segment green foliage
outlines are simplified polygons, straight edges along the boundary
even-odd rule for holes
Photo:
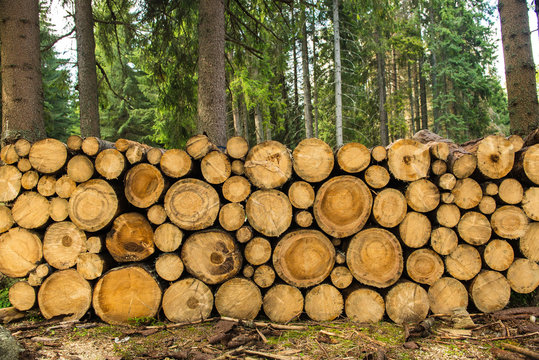
[[[0,274],[0,308],[4,308],[12,306],[9,300],[9,288],[17,281],[14,279],[12,279],[4,276]]]

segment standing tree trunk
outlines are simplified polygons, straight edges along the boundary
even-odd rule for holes
[[[521,0],[498,0],[498,8],[501,21],[502,41],[504,52],[505,69],[511,134],[526,135],[539,126],[539,107],[537,96],[534,61],[532,55],[527,3]]]
[[[257,144],[261,143],[265,139],[264,134],[263,117],[259,104],[256,104],[255,108],[255,112],[254,116],[255,120],[255,126],[256,140]]]
[[[339,19],[339,0],[334,0],[333,5],[333,16],[334,34],[335,68],[335,92],[336,114],[336,136],[337,148],[343,145],[342,116],[342,92],[341,67],[340,44]]]
[[[385,107],[386,101],[385,61],[385,56],[384,52],[382,48],[382,43],[380,37],[379,31],[377,28],[374,33],[375,41],[378,48],[376,53],[377,69],[377,73],[379,96],[380,129],[380,134],[381,142],[383,146],[387,146],[389,144],[388,131],[387,112]]]
[[[312,36],[313,58],[313,99],[314,121],[314,137],[317,138],[319,137],[319,129],[318,122],[319,118],[318,89],[317,79],[318,75],[317,58],[316,49],[317,45],[316,30],[316,15],[313,10]]]
[[[409,102],[410,106],[410,130],[413,136],[414,132],[415,134],[414,104],[414,97],[412,83],[412,79],[411,66],[409,61],[407,65],[408,85]]]
[[[9,143],[21,137],[31,141],[36,141],[46,136],[43,118],[43,94],[40,61],[39,19],[39,5],[37,1],[27,0],[16,1],[0,0],[0,38],[1,48],[2,108],[2,142]]]
[[[93,17],[92,13],[91,0],[75,0],[75,19],[77,50],[78,76],[79,103],[80,105],[80,128],[82,137],[100,137],[100,131],[98,101],[98,92],[96,68],[95,53],[95,43],[93,31]]]
[[[421,129],[428,129],[428,118],[427,99],[426,80],[424,75],[423,70],[422,64],[424,60],[424,58],[422,55],[419,62],[418,61],[419,81],[420,94],[421,104]]]
[[[305,9],[303,6],[301,10],[302,32],[301,41],[302,63],[303,86],[304,104],[305,130],[306,138],[313,138],[313,117],[312,113],[311,90],[310,80],[309,63],[308,54],[307,37],[306,22]]]
[[[198,129],[200,133],[205,132],[211,142],[219,146],[225,146],[227,141],[226,126],[226,93],[225,70],[225,31],[224,4],[223,0],[199,0],[199,19],[198,30],[199,48],[198,71]]]

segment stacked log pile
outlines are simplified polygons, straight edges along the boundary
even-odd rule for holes
[[[423,130],[410,139],[400,139],[387,148],[379,146],[369,150],[360,143],[348,143],[335,152],[320,139],[305,139],[292,152],[279,142],[267,141],[250,148],[244,138],[232,137],[222,152],[202,134],[189,139],[185,149],[162,150],[124,139],[111,143],[95,138],[70,137],[66,145],[51,138],[31,144],[23,139],[1,149],[0,188],[0,273],[20,279],[9,291],[10,302],[20,312],[37,306],[46,319],[59,316],[77,320],[91,310],[107,323],[125,323],[134,318],[159,316],[160,310],[171,322],[195,322],[215,315],[252,320],[263,313],[273,322],[288,322],[304,313],[315,321],[328,321],[344,314],[356,322],[377,322],[386,315],[396,323],[422,321],[429,313],[448,314],[470,307],[488,313],[507,306],[511,292],[531,293],[539,284],[539,148],[537,131],[527,138],[492,136],[460,145]]]

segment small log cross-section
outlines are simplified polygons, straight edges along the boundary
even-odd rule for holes
[[[459,280],[471,280],[478,274],[481,269],[482,263],[480,254],[474,247],[466,244],[461,244],[445,258],[446,270],[450,275]]]
[[[525,235],[528,224],[528,218],[522,209],[518,207],[509,205],[506,205],[499,208],[492,214],[490,222],[492,229],[498,236],[508,239],[517,239]]]
[[[156,271],[160,278],[170,282],[178,280],[182,274],[184,269],[183,263],[181,260],[180,256],[175,253],[163,253],[156,259],[155,266]]]
[[[344,303],[343,297],[339,290],[333,286],[328,284],[321,284],[308,291],[305,297],[305,311],[309,317],[315,321],[332,321],[342,314]]]
[[[334,156],[332,151],[328,144],[321,140],[316,138],[303,139],[294,150],[293,153],[293,167],[295,172],[299,177],[308,182],[314,183],[322,181],[326,179],[333,169],[334,163]]]
[[[169,223],[164,223],[156,228],[154,235],[154,243],[157,248],[163,252],[172,252],[177,250],[180,246],[182,242],[183,238],[183,233],[178,227],[173,224]]]
[[[230,138],[227,142],[226,147],[227,154],[234,159],[240,159],[244,158],[248,151],[249,147],[247,140],[244,138],[239,136],[235,136]]]
[[[35,142],[32,146],[28,157],[33,168],[38,171],[45,174],[51,174],[56,172],[62,168],[65,164],[67,159],[67,150],[66,145],[59,141],[54,139],[48,138]]]
[[[1,235],[0,236],[0,272],[5,275],[13,278],[24,277],[31,271],[36,268],[37,264],[41,261],[43,254],[41,241],[36,234],[25,229],[16,227]]]
[[[106,181],[99,179],[93,179],[77,186],[69,201],[69,207],[68,209],[70,220],[82,230],[93,232],[99,231],[109,225],[112,220],[116,215],[118,211],[118,198],[113,188]]]
[[[292,286],[283,284],[279,284],[270,288],[266,293],[263,299],[263,308],[264,312],[272,322],[283,323],[287,323],[300,316],[304,307],[304,299],[300,290]]]
[[[69,160],[67,166],[67,175],[74,181],[78,183],[82,183],[88,181],[94,174],[94,165],[92,161],[88,157],[84,155],[76,155]]]
[[[443,275],[444,271],[444,264],[441,258],[435,251],[428,249],[418,249],[411,253],[406,262],[406,270],[411,279],[418,283],[431,285]]]
[[[450,314],[455,310],[461,308],[467,308],[468,304],[468,293],[465,286],[459,281],[451,277],[442,277],[433,283],[428,290],[428,295],[430,307],[433,314]]]
[[[192,137],[187,141],[186,146],[186,150],[189,155],[196,160],[202,159],[205,155],[209,153],[214,147],[207,136],[202,134],[200,134]]]
[[[429,212],[435,209],[438,205],[440,201],[440,194],[437,186],[433,184],[433,183],[426,179],[421,179],[413,182],[409,185],[406,191],[406,199],[409,206],[415,211],[424,213]]]
[[[95,160],[95,169],[100,175],[109,180],[116,179],[121,175],[124,169],[126,164],[124,155],[116,149],[106,149],[98,154]]]
[[[143,163],[132,167],[127,173],[124,183],[124,188],[126,199],[133,205],[139,208],[147,208],[156,203],[162,195],[164,188],[164,179],[160,171],[152,165]]]
[[[508,242],[504,240],[497,239],[489,242],[486,246],[483,253],[483,257],[485,262],[487,266],[496,271],[505,271],[510,267],[514,260],[514,251],[512,246]]]
[[[49,265],[57,269],[63,270],[75,266],[79,254],[86,251],[86,234],[71,222],[66,221],[64,222],[58,222],[53,224],[48,227],[43,240],[43,254],[45,259]]]
[[[488,178],[499,179],[507,175],[513,167],[515,156],[515,151],[512,143],[503,137],[498,135],[491,135],[484,138],[478,145],[476,154],[477,158],[477,166],[480,172]]]
[[[399,180],[408,181],[413,181],[418,180],[427,176],[430,166],[430,156],[428,147],[414,140],[408,139],[400,139],[395,142],[389,147],[388,156],[388,164],[390,172]]]
[[[233,202],[241,202],[247,199],[251,192],[251,185],[245,177],[241,176],[232,176],[227,179],[223,184],[222,191],[223,197],[227,200]]]
[[[192,165],[192,161],[188,154],[184,151],[180,149],[170,149],[165,152],[162,156],[160,160],[160,167],[164,174],[172,178],[178,178],[182,177],[186,175],[191,171]]]
[[[259,288],[250,280],[243,278],[233,278],[222,284],[216,292],[215,295],[215,307],[221,316],[245,320],[252,320],[256,318],[262,306],[262,296]]]
[[[491,236],[492,230],[490,226],[489,222],[485,215],[477,212],[470,211],[464,214],[461,218],[458,225],[458,233],[463,240],[468,243],[475,246],[482,245],[487,243]]]
[[[277,190],[272,189],[268,190],[259,190],[253,193],[248,199],[246,205],[246,213],[248,221],[253,228],[263,234],[270,237],[278,236],[285,232],[290,227],[292,220],[292,207],[288,198],[285,194]]]
[[[292,205],[296,208],[301,209],[306,209],[312,206],[314,202],[315,198],[315,193],[312,185],[306,182],[302,181],[297,181],[292,183],[288,190],[288,196]]]
[[[518,293],[527,294],[533,292],[539,285],[539,264],[531,260],[523,258],[519,258],[512,263],[507,272],[507,278],[512,290]]]
[[[356,322],[363,323],[376,323],[382,320],[385,310],[385,304],[382,296],[372,289],[362,288],[353,290],[346,298],[345,305],[345,310],[347,317]]]
[[[428,241],[431,235],[431,223],[427,216],[423,214],[415,212],[408,212],[399,226],[399,232],[401,239],[406,246],[413,248],[418,248],[424,246]]]
[[[431,248],[435,251],[440,255],[448,255],[452,253],[456,249],[458,245],[458,237],[454,230],[447,227],[440,227],[433,230],[431,234],[430,242]]]
[[[419,322],[425,319],[429,310],[429,301],[427,291],[423,289],[420,285],[410,282],[403,282],[396,285],[387,293],[385,301],[387,314],[391,320],[398,324],[413,323]]]
[[[509,302],[511,292],[511,288],[508,281],[501,273],[494,271],[484,270],[474,279],[470,286],[469,293],[476,307],[481,311],[487,313],[502,310]]]
[[[362,171],[366,169],[370,163],[371,157],[370,151],[363,144],[352,142],[344,145],[338,150],[336,156],[339,167],[344,171],[348,173],[357,173]]]
[[[400,224],[406,216],[407,206],[406,200],[403,194],[398,190],[391,188],[385,188],[384,190],[380,191],[376,197],[375,197],[372,210],[373,216],[377,223],[384,227],[391,228]]]
[[[276,141],[265,141],[251,148],[247,155],[245,163],[245,172],[250,181],[253,185],[262,189],[268,189],[280,187],[292,176],[292,160],[287,148],[282,144]]]
[[[528,225],[526,232],[519,242],[519,246],[520,250],[525,257],[535,262],[539,262],[539,243],[537,240],[539,237],[539,223],[533,222]]]
[[[26,281],[19,281],[12,285],[9,290],[9,300],[13,307],[20,311],[26,311],[31,309],[35,305],[36,301],[36,292],[34,288]]]
[[[17,197],[12,208],[12,215],[15,222],[21,227],[29,229],[36,229],[45,225],[49,219],[50,213],[50,204],[47,198],[36,192],[26,192]]]
[[[231,165],[229,160],[227,156],[223,153],[219,151],[212,151],[205,156],[201,161],[200,166],[203,177],[208,183],[213,184],[221,184],[229,178],[231,174]]]
[[[205,320],[209,317],[213,308],[214,299],[213,294],[208,286],[199,280],[191,278],[187,278],[174,283],[164,292],[162,304],[163,311],[168,320],[179,323],[187,323]]]
[[[106,246],[109,253],[116,261],[121,262],[142,261],[154,253],[153,230],[147,219],[142,214],[134,213],[125,213],[117,217],[114,221],[113,226],[106,239]]]
[[[7,165],[0,167],[0,202],[6,202],[14,200],[19,194],[21,186],[21,181],[22,175],[20,171],[14,166]],[[27,189],[27,187],[24,188]]]

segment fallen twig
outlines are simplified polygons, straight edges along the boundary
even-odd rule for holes
[[[539,353],[529,349],[518,346],[511,344],[502,344],[502,347],[505,349],[522,354],[527,356],[533,359],[539,359]]]
[[[267,358],[269,359],[282,360],[299,360],[300,358],[293,356],[287,356],[262,352],[251,350],[243,350],[243,352],[250,355],[254,355]]]

